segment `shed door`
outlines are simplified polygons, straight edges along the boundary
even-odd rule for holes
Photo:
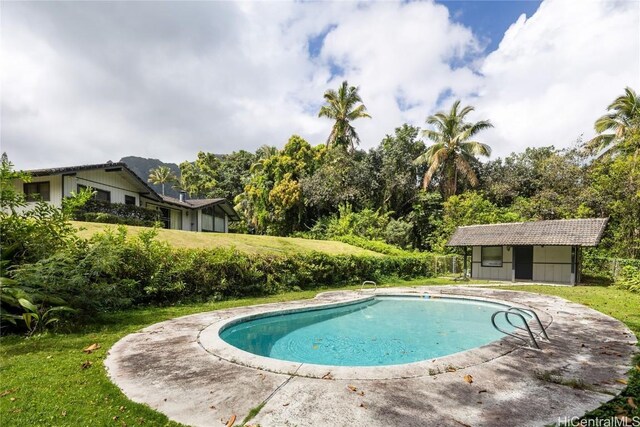
[[[515,280],[532,280],[533,272],[533,246],[514,246],[515,268]]]

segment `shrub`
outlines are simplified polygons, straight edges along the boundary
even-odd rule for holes
[[[622,268],[620,273],[614,284],[618,288],[627,290],[636,293],[640,293],[640,268],[631,265],[627,265]]]
[[[411,246],[412,240],[413,225],[411,223],[404,221],[391,219],[384,230],[384,240],[388,243],[403,248],[407,248]]]
[[[113,214],[100,212],[88,212],[81,215],[76,213],[75,219],[82,221],[95,222],[101,223],[116,224],[150,227],[157,225],[157,221],[143,220],[135,218],[121,217]]]
[[[14,278],[22,286],[26,286],[55,295],[65,300],[68,306],[79,310],[79,315],[90,315],[95,312],[149,304],[163,305],[189,301],[199,301],[265,295],[295,289],[313,289],[323,286],[336,286],[359,283],[364,280],[378,280],[392,276],[406,279],[431,276],[433,272],[433,256],[426,254],[412,254],[402,251],[402,255],[380,256],[333,255],[314,253],[279,256],[273,255],[251,255],[231,249],[218,248],[206,249],[172,249],[165,243],[155,239],[157,231],[153,229],[129,238],[124,227],[112,229],[96,235],[90,240],[79,240],[48,257],[37,262],[23,265],[15,271]]]
[[[403,256],[411,254],[411,252],[406,251],[390,244],[376,240],[371,240],[352,235],[348,235],[344,236],[337,236],[332,238],[332,240],[338,241],[369,250],[383,254],[399,256]]]
[[[94,199],[90,199],[84,205],[79,207],[74,210],[74,218],[81,221],[90,221],[130,225],[134,225],[153,226],[155,222],[160,220],[160,215],[158,211],[145,208],[138,206],[119,203],[111,203]]]

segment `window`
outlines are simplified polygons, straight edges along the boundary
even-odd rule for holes
[[[41,182],[25,183],[23,189],[26,197],[26,201],[30,202],[39,201],[50,201],[50,184],[47,180],[47,182]]]
[[[111,201],[110,192],[108,191],[92,188],[94,192],[94,194],[93,198],[96,200],[102,201],[110,203]],[[79,184],[77,186],[77,191],[79,192],[82,190],[87,188],[87,186]]]
[[[136,204],[136,198],[133,196],[125,195],[125,205],[131,205],[135,206]]]
[[[482,246],[481,249],[481,265],[484,267],[502,267],[503,251],[503,246]]]

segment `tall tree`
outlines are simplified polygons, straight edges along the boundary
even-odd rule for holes
[[[324,93],[324,97],[326,104],[321,107],[318,116],[335,120],[332,130],[327,140],[327,147],[331,145],[354,149],[355,145],[360,143],[360,139],[351,123],[358,118],[370,118],[371,116],[366,112],[366,108],[358,92],[358,88],[353,86],[349,86],[347,81],[343,81],[337,92],[331,88]]]
[[[596,120],[594,127],[598,135],[588,142],[586,146],[591,153],[596,154],[600,157],[620,147],[620,144],[632,130],[636,130],[640,128],[640,100],[634,90],[629,87],[625,87],[625,94],[618,97],[607,107],[608,113]]]
[[[472,166],[477,161],[476,156],[480,155],[488,157],[492,149],[486,144],[471,139],[482,130],[493,127],[489,120],[483,120],[473,123],[465,121],[465,117],[475,109],[471,105],[460,109],[460,100],[454,102],[449,112],[439,112],[427,118],[426,123],[434,128],[422,131],[423,135],[434,142],[424,153],[415,159],[414,164],[427,164],[428,168],[424,175],[423,188],[428,188],[434,176],[439,175],[441,189],[445,200],[456,193],[459,175],[467,180],[472,187],[478,186],[478,177]]]
[[[148,182],[155,184],[161,184],[162,188],[162,195],[166,194],[165,193],[165,184],[175,182],[177,178],[173,173],[169,167],[165,166],[161,166],[150,170],[149,173]]]

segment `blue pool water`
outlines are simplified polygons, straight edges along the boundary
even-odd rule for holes
[[[504,305],[470,300],[450,299],[431,299],[400,297],[378,297],[369,301],[338,307],[264,316],[235,324],[221,331],[220,337],[229,344],[251,353],[277,359],[323,365],[354,366],[376,366],[402,364],[435,358],[485,345],[504,336],[491,326],[491,316],[495,311],[504,309]],[[507,330],[514,330],[508,325],[500,321],[498,325]]]

